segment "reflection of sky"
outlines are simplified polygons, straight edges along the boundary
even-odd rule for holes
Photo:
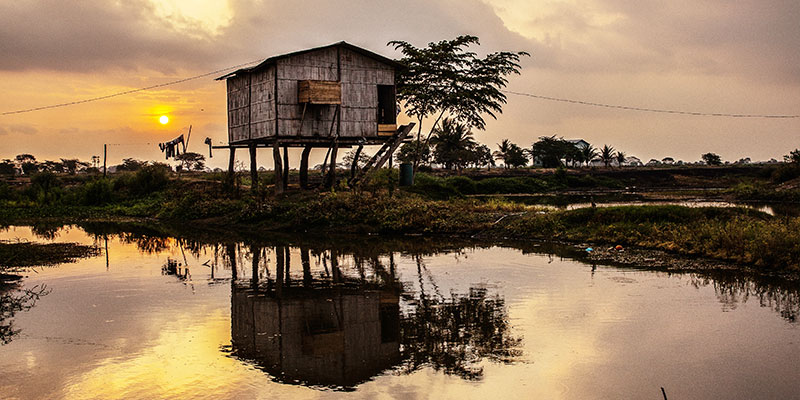
[[[671,398],[735,398],[792,397],[799,388],[794,361],[800,356],[800,330],[752,300],[731,311],[722,306],[711,287],[693,288],[685,276],[601,267],[592,274],[590,266],[556,257],[525,255],[514,249],[492,248],[424,258],[423,283],[427,295],[465,293],[470,287],[483,286],[507,300],[513,335],[522,337],[524,356],[511,366],[484,361],[484,379],[476,383],[426,369],[404,376],[389,372],[357,387],[358,396],[377,398],[658,398],[662,385]],[[161,274],[160,268],[167,256],[183,259],[178,248],[151,255],[140,254],[134,245],[110,239],[108,271],[102,256],[30,274],[24,285],[47,284],[53,291],[34,308],[15,317],[22,334],[8,345],[0,347],[0,393],[13,398],[233,398],[316,398],[348,395],[276,383],[255,367],[225,355],[224,346],[230,346],[230,285],[209,283],[210,270],[198,264],[212,258],[208,253],[196,258],[187,253],[193,276],[191,285]],[[399,276],[409,290],[419,294],[417,267],[413,258],[396,256]],[[93,243],[76,228],[61,234],[57,240]],[[0,233],[0,238],[34,238],[22,228]],[[292,251],[292,272],[300,274],[299,253]],[[274,276],[274,255],[268,254],[271,272]],[[229,276],[229,271],[218,271],[218,275]],[[249,262],[243,268],[249,277]]]

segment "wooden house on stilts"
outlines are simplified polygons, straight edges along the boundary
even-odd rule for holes
[[[351,183],[355,183],[370,170],[382,166],[408,134],[413,124],[397,127],[397,104],[395,96],[395,72],[399,64],[388,58],[345,42],[271,57],[255,66],[238,70],[218,78],[227,82],[228,145],[218,147],[230,149],[229,173],[233,172],[235,149],[249,148],[254,190],[257,184],[256,153],[257,147],[272,147],[278,194],[288,185],[288,147],[303,147],[300,168],[300,186],[304,188],[308,186],[308,158],[312,148],[327,148],[329,153],[330,165],[326,179],[327,184],[335,183],[335,163],[338,149],[357,146],[359,154],[363,145],[383,145],[359,175],[355,175],[355,158],[350,178]]]

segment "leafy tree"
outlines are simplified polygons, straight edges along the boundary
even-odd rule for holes
[[[614,157],[614,148],[610,146],[606,145],[604,145],[604,146],[600,151],[600,158],[604,163],[606,167],[607,169],[612,161],[613,161]]]
[[[796,150],[790,152],[790,154],[785,156],[784,157],[785,162],[791,163],[796,165],[800,165],[800,149],[796,149]]]
[[[427,144],[419,141],[405,142],[396,153],[395,158],[399,163],[414,163],[416,161],[420,164],[424,165],[429,163],[431,155],[430,146]]]
[[[22,170],[24,174],[29,175],[33,174],[39,171],[39,165],[36,161],[35,157],[30,154],[25,153],[16,155],[15,160],[17,164]]]
[[[506,160],[508,160],[511,149],[513,143],[508,139],[503,139],[498,145],[498,150],[494,152],[494,157],[499,160],[503,160],[504,164],[504,168],[509,168],[509,165]]]
[[[527,165],[528,161],[528,158],[525,153],[524,148],[523,150],[519,145],[511,143],[509,151],[505,160],[505,164],[513,168],[521,167]]]
[[[181,166],[183,170],[192,170],[201,171],[205,169],[205,157],[199,153],[191,152],[186,152],[175,156],[175,159],[181,162]]]
[[[447,170],[454,168],[462,169],[466,165],[473,149],[477,144],[472,136],[473,134],[466,124],[457,122],[456,120],[450,118],[446,118],[442,121],[441,128],[437,129],[430,141],[434,148],[433,156],[435,162],[443,164]]]
[[[61,158],[61,163],[66,171],[67,172],[72,175],[76,173],[79,168],[85,168],[91,165],[87,162],[83,162],[76,159],[67,159]]]
[[[44,202],[49,203],[50,198],[50,194],[53,188],[58,187],[58,180],[55,175],[51,172],[47,171],[43,171],[32,176],[31,180],[31,184],[33,188],[42,192]]]
[[[355,157],[356,149],[352,149],[348,153],[347,152],[341,161],[346,165],[351,165]],[[362,151],[358,157],[358,167],[361,168],[369,161],[371,157],[367,154]]]
[[[137,171],[148,164],[146,161],[143,161],[132,158],[124,158],[122,164],[116,166],[116,171]]]
[[[577,152],[578,151],[574,144],[554,135],[549,137],[546,136],[540,137],[538,141],[533,144],[530,153],[531,157],[534,161],[538,160],[544,168],[555,168],[563,165],[561,160],[571,157],[574,159]]]
[[[578,149],[579,157],[579,161],[588,164],[596,157],[597,157],[598,153],[597,149],[590,144],[585,146]]]
[[[0,161],[0,175],[14,175],[15,171],[15,165],[12,161],[8,159],[3,159],[5,160]]]
[[[54,173],[61,173],[65,171],[64,165],[60,162],[47,160],[39,164],[39,171],[46,171]]]
[[[722,164],[721,157],[718,155],[714,153],[706,153],[701,155],[702,160],[708,165],[720,165]]]
[[[445,114],[471,128],[484,129],[486,124],[483,115],[487,114],[493,118],[502,111],[502,107],[506,102],[506,97],[502,90],[507,84],[507,75],[519,73],[520,67],[519,63],[520,57],[529,54],[524,52],[499,52],[490,54],[481,59],[473,52],[466,50],[471,45],[479,45],[479,40],[476,36],[463,35],[451,40],[429,43],[427,47],[418,48],[405,41],[390,41],[389,45],[402,52],[403,56],[399,61],[404,67],[399,71],[397,79],[397,97],[404,104],[407,115],[417,119],[418,124],[417,141],[422,137],[423,119],[436,116],[425,140],[427,144]],[[415,166],[420,160],[415,160]]]
[[[495,166],[495,163],[493,155],[489,147],[485,144],[481,144],[474,147],[472,150],[471,164],[477,168],[485,166],[488,168]]]
[[[621,151],[617,151],[616,155],[615,157],[619,167],[622,167],[625,162],[626,158],[626,157],[625,153]]]

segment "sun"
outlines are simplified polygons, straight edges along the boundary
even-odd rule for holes
[[[167,124],[169,121],[169,117],[165,115],[161,115],[159,119],[159,122],[163,125]]]

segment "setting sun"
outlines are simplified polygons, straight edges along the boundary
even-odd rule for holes
[[[163,115],[159,118],[159,122],[162,124],[167,124],[169,121],[169,117],[165,115]]]

